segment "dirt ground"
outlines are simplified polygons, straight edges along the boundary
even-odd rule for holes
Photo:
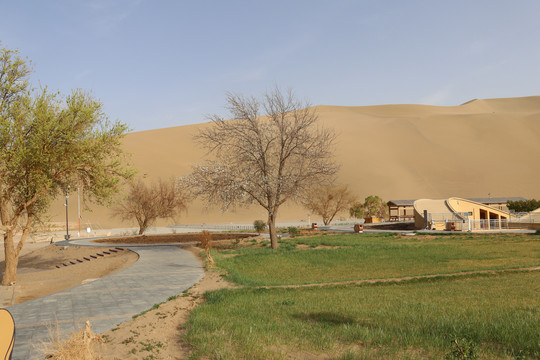
[[[224,288],[232,288],[233,286],[221,277],[218,272],[210,270],[202,280],[191,288],[174,299],[161,304],[157,309],[153,309],[108,331],[101,335],[102,341],[93,349],[99,358],[105,360],[123,359],[127,360],[150,359],[189,359],[189,348],[180,341],[184,332],[184,325],[191,311],[203,302],[203,294],[208,291]],[[189,248],[198,255],[201,250],[197,248]]]
[[[121,270],[133,264],[138,258],[137,254],[125,249],[120,250],[114,247],[110,247],[117,252],[101,247],[86,247],[58,246],[50,244],[25,254],[20,257],[15,286],[0,286],[0,306],[9,306],[71,288]],[[0,276],[3,276],[4,261],[0,261]],[[104,250],[111,254],[103,253]]]

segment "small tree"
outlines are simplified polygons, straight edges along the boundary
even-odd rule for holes
[[[263,220],[255,220],[253,225],[254,225],[255,230],[260,234],[262,231],[266,230],[267,225],[266,224]]]
[[[212,236],[209,231],[205,230],[203,230],[199,236],[200,242],[200,247],[205,250],[206,257],[208,262],[208,266],[211,267],[215,266],[215,263],[211,255],[210,251],[213,246],[212,237]]]
[[[174,218],[178,213],[187,209],[187,198],[180,190],[176,189],[174,179],[167,181],[160,180],[156,183],[148,185],[142,180],[138,179],[130,184],[129,190],[127,196],[119,202],[117,206],[113,208],[114,215],[119,217],[124,220],[130,220],[135,219],[139,226],[139,235],[143,235],[147,228],[153,224],[159,218]]]
[[[365,198],[364,207],[364,217],[378,217],[383,218],[387,216],[387,206],[385,202],[378,196],[371,195]]]
[[[364,218],[364,203],[360,202],[355,202],[349,209],[349,213],[351,217],[362,219],[360,218]]]
[[[196,196],[201,196],[209,204],[219,204],[224,211],[235,206],[255,203],[263,207],[268,213],[268,225],[272,249],[278,248],[278,241],[275,225],[279,208],[287,201],[297,201],[306,190],[331,179],[337,171],[332,155],[334,133],[317,125],[317,113],[308,104],[297,101],[291,92],[284,94],[277,89],[259,100],[229,94],[227,99],[233,120],[226,120],[216,115],[211,117],[212,125],[201,130],[196,139],[215,156],[215,160],[209,161],[204,165],[194,167],[192,174],[182,179]],[[263,108],[266,115],[259,113]]]
[[[321,186],[306,195],[302,204],[313,213],[322,216],[324,225],[329,225],[338,213],[349,209],[356,199],[354,195],[349,191],[347,186],[336,187],[331,185],[326,186]]]
[[[509,210],[512,210],[516,212],[530,212],[540,208],[540,200],[531,199],[529,200],[520,200],[514,201],[508,200],[507,202],[507,206]]]
[[[387,216],[387,206],[385,202],[378,196],[369,195],[371,196],[366,197],[364,203],[358,202],[354,203],[349,209],[349,213],[352,217],[359,218],[375,217],[379,217],[383,218]]]
[[[51,201],[59,194],[65,193],[69,185],[85,187],[84,199],[104,204],[118,191],[120,180],[132,177],[132,171],[123,165],[122,159],[121,140],[127,130],[127,126],[119,122],[110,123],[103,111],[101,103],[82,91],[78,90],[65,97],[57,93],[51,94],[45,89],[32,93],[29,82],[30,69],[14,50],[0,49],[0,229],[4,234],[5,268],[1,284],[8,285],[15,282],[19,256],[24,244],[34,225],[46,211]],[[21,235],[17,244],[13,237],[18,231]]]

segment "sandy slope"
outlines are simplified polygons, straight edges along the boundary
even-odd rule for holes
[[[459,106],[392,105],[348,107],[336,106],[317,106],[321,122],[326,126],[334,128],[338,136],[336,159],[342,165],[340,179],[362,198],[371,194],[377,194],[385,199],[440,198],[452,196],[469,197],[506,196],[540,197],[540,190],[537,185],[540,172],[538,165],[540,157],[540,95],[535,97],[475,100]],[[204,158],[205,154],[193,141],[192,136],[202,124],[131,133],[125,138],[125,149],[133,154],[132,161],[139,170],[150,178],[181,176],[189,172],[191,166]],[[184,223],[205,223],[250,222],[256,219],[265,219],[264,211],[257,207],[223,215],[216,209],[206,210],[197,202],[190,206],[189,212],[176,221]],[[121,225],[119,221],[110,218],[110,210],[96,207],[93,213],[85,213],[83,221],[104,227]],[[307,211],[297,206],[289,206],[282,209],[277,220],[307,220]],[[58,204],[50,211],[58,222],[64,220],[64,207]],[[76,205],[72,196],[71,219],[76,219]]]

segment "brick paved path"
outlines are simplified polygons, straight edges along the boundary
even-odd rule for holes
[[[39,358],[37,349],[42,341],[49,340],[49,329],[52,324],[58,323],[61,334],[67,334],[84,327],[85,320],[90,320],[94,332],[101,333],[106,331],[161,302],[165,301],[171,296],[177,295],[194,285],[204,277],[204,270],[192,253],[174,246],[122,246],[140,254],[138,261],[128,268],[95,281],[47,296],[8,307],[15,320],[16,332],[13,360]],[[72,241],[67,245],[90,246],[88,239],[78,241]],[[65,245],[64,241],[57,245]],[[109,247],[112,245],[100,244]]]

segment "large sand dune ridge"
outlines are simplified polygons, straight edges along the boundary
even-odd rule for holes
[[[316,106],[321,124],[334,129],[337,135],[336,160],[341,166],[339,178],[342,183],[347,184],[361,199],[374,193],[385,199],[441,198],[453,196],[468,197],[507,196],[540,197],[538,182],[540,175],[540,95],[531,97],[476,100],[457,106],[397,105],[363,106]],[[140,174],[152,179],[182,176],[188,174],[192,165],[202,162],[206,154],[193,140],[193,136],[203,124],[129,133],[124,140],[124,149],[132,154],[132,161]],[[188,213],[177,219],[177,223],[223,223],[236,222],[251,223],[254,219],[266,219],[263,208],[255,207],[222,214],[218,209],[206,209],[197,201],[190,205]],[[93,212],[83,214],[83,222],[105,227],[129,225],[111,217],[110,209],[95,206]],[[307,210],[290,203],[281,209],[277,221],[290,221],[307,220]],[[51,210],[54,221],[64,220],[64,210],[60,200]],[[76,204],[70,208],[70,219],[76,219]],[[166,225],[170,220],[159,222]]]

